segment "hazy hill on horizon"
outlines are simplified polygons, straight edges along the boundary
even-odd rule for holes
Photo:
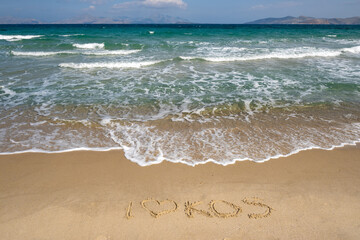
[[[34,19],[27,18],[23,18],[5,17],[0,17],[0,24],[42,24],[42,22],[38,20]]]
[[[287,16],[288,17],[278,18],[266,18],[257,20],[255,21],[245,23],[248,24],[319,24],[338,25],[360,25],[360,17],[340,18],[318,18],[302,16],[297,17]]]
[[[76,17],[57,21],[51,22],[45,22],[34,19],[25,19],[10,17],[0,17],[0,24],[186,24],[191,23],[189,20],[178,17],[174,17],[167,15],[163,15],[159,14],[148,17],[139,18],[121,17],[113,17],[115,18],[107,17],[96,17],[88,14],[84,14]]]
[[[84,14],[76,17],[52,22],[42,21],[36,19],[28,18],[0,17],[0,24],[189,24],[194,23],[186,19],[165,15],[160,14],[147,17],[140,18],[122,17],[99,17],[93,16],[89,14]],[[338,18],[318,18],[303,16],[296,17],[290,16],[279,18],[266,18],[244,23],[245,24],[300,24],[339,25],[360,25],[360,17]]]

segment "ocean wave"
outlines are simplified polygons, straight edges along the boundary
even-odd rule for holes
[[[69,68],[78,69],[85,69],[104,68],[112,69],[123,68],[139,68],[156,64],[162,61],[145,61],[143,62],[104,62],[84,63],[63,63],[59,64],[59,67]]]
[[[356,122],[337,121],[325,119],[326,111],[318,115],[304,115],[284,113],[267,117],[263,115],[268,121],[263,122],[263,118],[257,119],[255,115],[250,122],[236,120],[232,121],[227,120],[199,125],[186,122],[171,122],[165,119],[145,123],[124,121],[104,117],[99,123],[86,120],[60,120],[66,122],[71,122],[69,131],[56,129],[58,125],[52,125],[47,121],[41,121],[34,123],[30,123],[31,129],[24,131],[33,134],[31,138],[23,138],[24,132],[13,131],[9,129],[12,133],[7,140],[17,146],[12,148],[2,148],[0,155],[30,152],[37,152],[56,153],[87,150],[94,151],[104,151],[116,149],[122,149],[128,159],[142,166],[148,166],[166,161],[193,166],[210,162],[225,166],[240,161],[264,162],[268,160],[292,155],[304,150],[317,149],[331,150],[337,147],[359,143],[360,123]],[[279,124],[273,124],[273,116],[275,116]],[[94,135],[103,137],[98,139]],[[92,135],[87,135],[90,131]]]
[[[310,57],[335,57],[340,55],[345,52],[356,53],[360,53],[360,46],[356,46],[354,47],[346,48],[334,50],[330,49],[301,48],[297,48],[277,51],[271,53],[253,54],[245,54],[242,56],[180,56],[181,59],[185,60],[189,60],[200,59],[211,62],[222,62],[245,61],[257,60],[274,59],[294,59]]]
[[[83,36],[86,34],[67,34],[63,35],[58,35],[64,37],[77,36]]]
[[[0,40],[13,41],[17,41],[30,39],[42,37],[44,35],[0,35]]]
[[[225,128],[219,127],[202,127],[199,129],[186,123],[173,123],[167,127],[165,122],[161,127],[147,124],[137,123],[124,124],[116,120],[106,119],[101,122],[107,130],[112,140],[123,148],[126,157],[130,160],[142,166],[147,166],[160,163],[164,161],[187,164],[193,166],[210,162],[222,165],[227,165],[246,160],[257,162],[263,162],[271,159],[288,156],[304,150],[313,149],[324,149],[329,150],[346,145],[354,145],[360,141],[358,134],[360,131],[360,125],[357,123],[350,124],[332,123],[333,132],[327,132],[325,127],[316,127],[310,122],[299,125],[296,120],[293,122],[289,121],[284,121],[281,127],[273,126],[259,126],[259,129],[242,124],[236,127]],[[181,131],[173,132],[170,128],[177,125],[184,125]],[[330,124],[325,121],[318,120],[325,126]],[[259,145],[259,139],[268,139]]]
[[[324,37],[323,40],[327,42],[335,43],[340,44],[360,44],[360,40],[358,39],[339,39],[331,37]]]
[[[334,57],[339,55],[342,53],[336,52],[323,52],[321,53],[313,53],[291,54],[281,54],[279,53],[250,56],[238,57],[231,57],[233,56],[225,57],[198,57],[180,56],[181,59],[186,60],[190,60],[199,59],[211,62],[224,62],[245,61],[259,60],[272,59],[293,59],[309,57]]]
[[[341,51],[348,52],[356,54],[360,53],[360,46],[354,46],[356,47],[345,48]]]
[[[46,52],[42,51],[34,52],[29,52],[11,51],[10,53],[15,56],[20,56],[39,57],[50,56],[66,54],[74,54],[93,55],[97,56],[116,55],[127,55],[139,52],[142,50],[103,50],[101,51],[50,51]]]
[[[73,52],[67,51],[60,51],[54,52],[56,51],[46,52],[41,51],[37,52],[27,52],[11,51],[10,53],[15,56],[32,56],[37,57],[50,56],[62,54],[73,54]]]
[[[84,44],[73,44],[74,47],[82,49],[102,49],[106,46],[105,45],[104,43],[88,43]]]
[[[105,51],[92,51],[82,52],[82,54],[87,55],[95,55],[99,56],[110,55],[127,55],[139,52],[142,50],[107,50]]]
[[[4,93],[2,94],[9,95],[11,97],[17,94],[15,93],[17,92],[12,91],[12,90],[7,88],[4,86],[0,86],[0,91],[1,89]]]
[[[142,159],[140,160],[131,158],[131,155],[127,154],[133,149],[124,147],[85,147],[69,148],[62,150],[56,150],[54,151],[50,150],[46,150],[38,148],[34,148],[26,150],[12,151],[4,152],[0,152],[0,155],[9,155],[29,153],[36,153],[55,154],[72,152],[85,151],[101,152],[116,151],[120,150],[124,151],[126,157],[131,161],[143,167],[159,164],[165,161],[184,164],[192,167],[209,163],[213,163],[219,165],[226,166],[234,164],[241,161],[250,161],[258,163],[262,163],[274,159],[278,159],[284,157],[288,157],[299,153],[304,151],[313,150],[318,150],[331,151],[337,148],[342,148],[348,146],[355,146],[360,143],[360,140],[355,140],[334,145],[327,147],[314,146],[302,148],[297,149],[287,154],[280,154],[268,157],[261,160],[257,160],[245,158],[239,159],[233,159],[221,162],[213,159],[208,159],[204,161],[198,162],[189,162],[184,159],[168,159],[160,157],[153,161],[145,161]]]

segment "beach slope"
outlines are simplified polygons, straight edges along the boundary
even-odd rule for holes
[[[48,240],[87,239],[91,240],[144,239],[238,239],[244,240],[267,239],[344,239],[351,240],[360,239],[360,146],[339,148],[331,151],[319,150],[304,151],[289,157],[270,160],[264,163],[240,162],[226,167],[210,163],[193,167],[165,162],[147,167],[141,167],[125,158],[122,151],[96,152],[82,151],[57,154],[29,153],[0,156],[0,238],[6,240]]]

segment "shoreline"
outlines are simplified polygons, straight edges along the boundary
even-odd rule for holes
[[[360,143],[355,146],[347,146],[329,151],[323,150],[310,150],[258,164],[254,162],[245,161],[226,166],[210,163],[193,167],[167,162],[160,164],[142,167],[126,159],[121,150],[102,152],[80,151],[53,154],[43,153],[29,153],[6,155],[0,155],[0,230],[2,238],[15,240],[19,239],[89,239],[93,240],[140,239],[310,239],[360,239],[360,226],[358,219],[360,208],[358,204],[360,197]]]
[[[175,161],[166,159],[165,158],[159,161],[154,161],[150,163],[141,164],[137,161],[126,157],[126,153],[122,147],[98,148],[81,148],[68,149],[56,151],[49,151],[38,149],[33,149],[21,151],[11,152],[0,152],[0,156],[16,155],[27,154],[59,154],[77,152],[100,152],[121,151],[123,154],[125,159],[138,165],[142,167],[146,167],[159,164],[166,162],[173,163],[178,163],[193,167],[206,164],[211,163],[218,165],[223,166],[233,165],[239,162],[247,161],[257,163],[263,163],[281,158],[288,158],[299,153],[307,151],[319,150],[326,151],[330,151],[343,148],[352,147],[357,147],[360,143],[360,139],[347,143],[342,143],[338,145],[334,145],[328,148],[319,147],[317,146],[300,149],[295,150],[287,154],[283,154],[272,156],[262,160],[256,160],[247,158],[241,159],[234,159],[229,162],[224,163],[220,163],[215,160],[211,159],[193,164],[187,162],[182,160]]]

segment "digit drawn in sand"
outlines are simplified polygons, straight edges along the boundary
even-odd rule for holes
[[[167,200],[160,201],[152,199],[146,199],[141,202],[141,206],[149,212],[152,217],[157,218],[163,215],[168,214],[177,210],[178,206],[176,202],[172,200],[167,199]],[[157,203],[158,206],[160,206],[165,203],[170,203],[174,205],[174,207],[170,209],[165,210],[158,212],[155,211],[150,209],[150,208],[145,205],[150,202],[154,202]]]
[[[132,202],[130,202],[128,208],[127,206],[126,217],[128,219],[135,217],[131,215],[132,206]]]
[[[255,219],[262,218],[270,216],[272,212],[274,209],[267,205],[260,202],[260,199],[256,198],[258,197],[253,197],[253,201],[252,199],[251,201],[246,198],[245,198],[242,200],[245,204],[262,207],[266,208],[266,211],[263,213],[258,214],[254,213],[248,214],[248,217],[252,219]]]
[[[192,203],[188,201],[186,202],[185,203],[185,208],[184,210],[186,215],[190,218],[194,218],[194,214],[192,213],[196,212],[203,215],[207,217],[214,217],[208,212],[203,210],[197,209],[195,207],[203,203],[203,202],[200,201]]]
[[[238,206],[232,203],[228,202],[224,200],[211,200],[209,204],[210,208],[213,212],[215,216],[222,218],[224,218],[235,217],[239,215],[242,211],[241,207]],[[234,212],[226,213],[222,213],[218,211],[215,207],[215,204],[220,202],[224,203],[226,204],[233,208],[234,208],[235,211]]]

